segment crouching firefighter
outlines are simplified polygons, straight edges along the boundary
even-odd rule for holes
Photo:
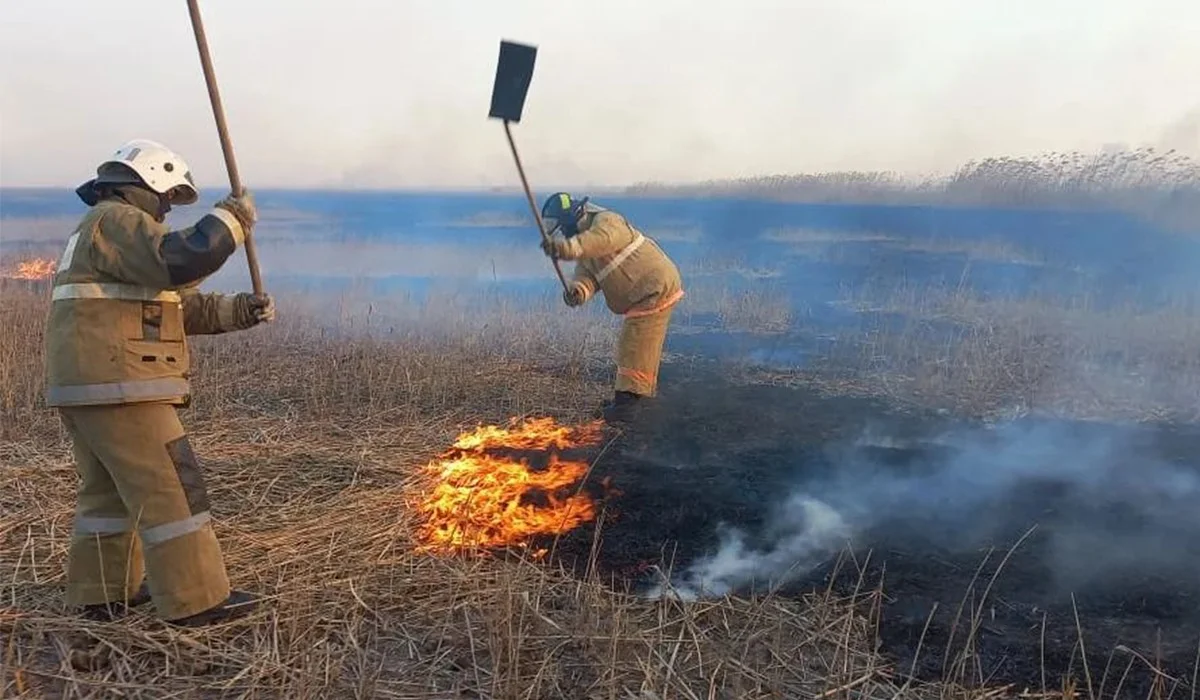
[[[584,304],[598,292],[602,292],[609,310],[624,317],[616,354],[617,366],[613,401],[604,411],[605,418],[612,421],[626,421],[632,417],[632,409],[657,394],[658,377],[665,337],[673,308],[684,296],[680,274],[676,266],[655,241],[638,230],[621,215],[592,203],[587,197],[577,200],[566,193],[556,193],[545,200],[541,216],[552,235],[541,244],[547,255],[559,259],[575,261],[574,274],[564,294],[564,302],[572,308]]]
[[[184,159],[156,142],[135,139],[97,167],[97,176],[75,190],[89,209],[69,238],[58,262],[46,332],[46,400],[58,411],[71,441],[80,482],[67,566],[67,603],[92,619],[111,619],[151,600],[160,617],[178,625],[195,626],[224,620],[251,610],[258,597],[231,589],[220,546],[214,533],[204,477],[175,410],[190,403],[188,335],[222,333],[250,328],[275,316],[270,296],[203,294],[196,288],[236,251],[258,216],[251,194],[226,197],[191,227],[171,231],[163,221],[171,206],[195,204],[199,193]]]

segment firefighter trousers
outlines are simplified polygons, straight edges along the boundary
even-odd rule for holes
[[[67,603],[73,605],[89,605],[125,600],[132,596],[148,573],[148,587],[158,615],[170,621],[212,608],[224,601],[231,591],[222,552],[213,530],[204,478],[173,405],[163,403],[144,403],[127,405],[60,407],[60,415],[73,444],[74,461],[80,480],[67,568]]]
[[[617,346],[617,370],[615,390],[628,392],[649,397],[655,396],[657,392],[658,376],[665,339],[673,307],[643,316],[629,316],[624,319]]]

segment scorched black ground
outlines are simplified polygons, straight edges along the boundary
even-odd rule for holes
[[[880,642],[900,674],[914,667],[920,679],[951,676],[973,617],[977,628],[968,679],[1035,689],[1059,687],[1065,674],[1086,682],[1079,647],[1082,638],[1095,691],[1107,669],[1106,694],[1121,682],[1123,692],[1142,693],[1156,677],[1133,652],[1159,664],[1162,671],[1190,685],[1200,642],[1196,583],[1200,569],[1200,527],[1193,521],[1172,525],[1127,503],[1127,489],[1105,494],[1056,476],[1041,478],[1036,468],[995,492],[962,494],[967,504],[908,496],[853,536],[853,548],[833,551],[813,568],[775,592],[788,596],[816,588],[844,595],[864,585],[882,587]],[[987,434],[988,429],[872,399],[823,397],[812,391],[783,387],[734,385],[709,375],[674,379],[654,411],[641,424],[618,435],[596,461],[589,483],[608,478],[620,493],[606,498],[597,563],[601,577],[634,592],[646,590],[653,565],[679,572],[718,547],[718,526],[733,525],[747,533],[751,546],[770,547],[770,538],[763,535],[771,512],[787,495],[840,476],[843,482],[861,478],[864,491],[881,472],[899,475],[935,474],[963,456],[937,436]],[[1120,432],[1125,450],[1158,463],[1190,465],[1200,450],[1200,433],[1167,426],[1126,426],[1044,421],[1044,428],[1086,447]],[[596,530],[589,525],[558,541],[554,556],[580,569],[585,567]],[[1117,554],[1122,547],[1162,547],[1163,555],[1149,558],[1140,550],[1124,566]],[[1128,483],[1137,485],[1139,462],[1128,463]],[[853,474],[868,463],[873,471]]]

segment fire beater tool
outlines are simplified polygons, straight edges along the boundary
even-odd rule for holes
[[[198,6],[198,0],[187,0],[188,7],[210,101],[216,124],[230,183],[231,191],[239,196],[244,193],[234,156],[209,50]],[[245,230],[244,245],[253,291],[257,295],[264,293],[257,256],[251,230]]]
[[[488,117],[502,120],[509,146],[532,214],[540,234],[545,242],[550,240],[526,177],[512,133],[510,123],[520,123],[526,98],[533,74],[537,51],[536,46],[501,40],[498,62]],[[565,291],[568,287],[558,260],[551,257],[557,275]]]

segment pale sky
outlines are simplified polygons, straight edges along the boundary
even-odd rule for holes
[[[1096,150],[1110,144],[1167,146],[1200,156],[1200,2],[1192,0],[545,0],[200,0],[243,181],[250,187],[474,187],[518,184],[501,125],[486,117],[501,38],[539,45],[537,64],[522,122],[513,129],[534,189],[563,185],[617,185],[649,180],[685,181],[773,173],[860,169],[942,173],[970,158],[1074,149]],[[74,185],[92,175],[96,163],[130,138],[158,139],[184,155],[203,186],[228,187],[184,0],[0,0],[0,186]]]

